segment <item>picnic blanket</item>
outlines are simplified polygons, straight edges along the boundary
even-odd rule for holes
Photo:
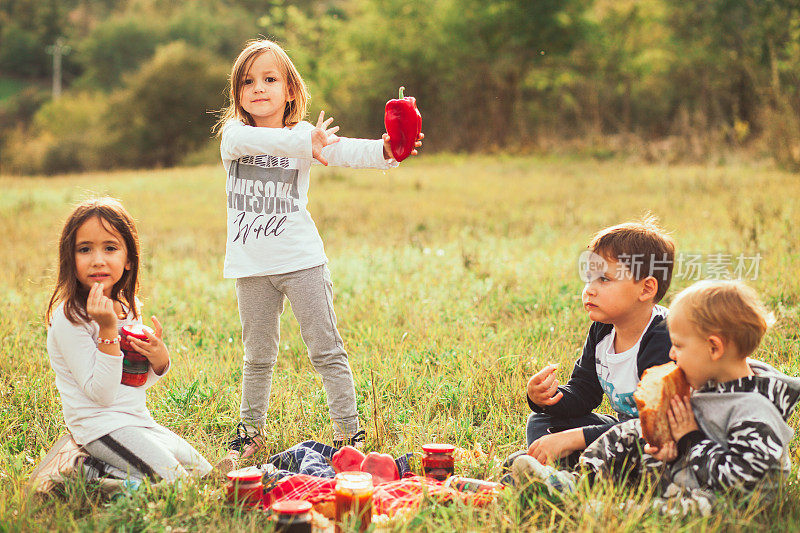
[[[278,501],[298,499],[308,501],[318,508],[330,507],[335,498],[335,472],[330,464],[330,460],[337,449],[315,441],[305,441],[269,458],[268,462],[279,469],[265,478],[264,489],[265,493],[264,504],[268,506]],[[484,491],[476,493],[463,493],[445,486],[439,481],[414,475],[411,471],[409,461],[413,454],[409,453],[395,459],[401,479],[376,485],[373,492],[373,512],[391,517],[399,512],[416,509],[426,498],[445,503],[457,500],[477,505],[484,505],[494,500],[497,496],[494,491]]]
[[[268,458],[267,462],[275,466],[278,470],[275,475],[278,479],[297,474],[303,474],[326,478],[333,478],[336,473],[330,462],[334,454],[339,450],[335,447],[314,441],[304,441]],[[413,453],[407,453],[395,459],[399,475],[403,477],[411,474],[410,461]]]

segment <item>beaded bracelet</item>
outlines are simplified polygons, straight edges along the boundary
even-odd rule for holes
[[[117,344],[121,341],[121,337],[122,336],[118,335],[117,336],[111,339],[98,338],[97,343],[98,344],[107,344],[111,345],[113,344]]]

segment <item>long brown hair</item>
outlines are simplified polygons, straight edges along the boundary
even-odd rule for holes
[[[45,315],[45,320],[49,325],[55,306],[64,301],[64,312],[68,320],[74,324],[90,321],[86,309],[86,302],[89,292],[78,280],[75,256],[76,235],[79,228],[89,219],[97,217],[106,229],[118,233],[124,242],[130,268],[123,271],[122,278],[113,286],[111,297],[133,311],[134,317],[139,317],[135,299],[138,289],[139,240],[133,219],[118,200],[108,197],[87,200],[75,207],[65,223],[59,242],[59,259],[58,278]]]
[[[265,39],[249,40],[234,62],[229,81],[229,105],[220,111],[220,118],[214,128],[218,136],[221,132],[222,127],[228,120],[237,119],[250,126],[256,126],[255,122],[251,115],[242,108],[240,96],[244,80],[253,61],[263,53],[272,53],[286,80],[287,89],[290,99],[286,104],[283,116],[283,126],[294,126],[305,117],[307,104],[310,98],[305,83],[291,60],[283,49],[275,42]]]

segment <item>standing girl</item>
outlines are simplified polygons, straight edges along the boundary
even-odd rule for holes
[[[323,378],[336,446],[364,439],[357,414],[353,376],[338,328],[333,307],[332,284],[321,237],[308,210],[309,171],[314,159],[325,165],[383,169],[395,167],[386,133],[381,140],[351,139],[335,136],[337,130],[321,112],[316,126],[302,120],[309,96],[302,78],[284,50],[271,40],[249,41],[234,63],[230,79],[230,102],[219,122],[222,161],[227,173],[227,235],[224,277],[235,278],[244,349],[243,388],[236,438],[230,442],[228,455],[218,465],[221,470],[228,470],[263,446],[262,429],[267,411],[272,375],[279,347],[279,321],[285,297],[289,299],[313,366]]]
[[[126,325],[141,324],[139,305],[136,295],[138,289],[139,245],[137,232],[131,217],[119,202],[109,197],[85,202],[76,207],[67,220],[60,239],[58,280],[46,313],[48,323],[47,348],[61,398],[65,422],[75,441],[93,458],[124,472],[133,479],[152,478],[171,482],[190,473],[201,476],[210,472],[212,466],[186,441],[154,421],[146,406],[146,390],[166,373],[170,365],[169,352],[161,338],[162,328],[156,317],[152,317],[155,333],[146,332],[147,340],[128,338],[135,349],[147,358],[149,365],[146,382],[139,388],[122,384],[123,358],[120,348],[120,328]]]

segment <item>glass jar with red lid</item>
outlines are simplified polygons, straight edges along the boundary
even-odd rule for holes
[[[286,533],[311,533],[312,529],[312,518],[311,513],[312,505],[310,502],[299,500],[285,500],[274,503],[271,507],[275,518],[275,532]]]
[[[123,355],[123,367],[121,383],[129,386],[138,387],[145,384],[150,366],[149,360],[143,355],[137,352],[129,340],[129,336],[147,342],[148,338],[145,331],[153,333],[152,328],[141,324],[129,324],[122,326],[121,331],[120,348]]]
[[[449,444],[431,443],[422,446],[424,454],[422,459],[423,469],[425,477],[431,478],[440,481],[444,481],[449,477],[454,475],[454,466],[455,462],[454,457],[455,446]]]
[[[354,471],[336,473],[335,480],[335,532],[339,533],[357,528],[362,533],[367,530],[371,523],[372,515],[373,480],[372,475],[366,472]]]
[[[235,505],[258,506],[262,504],[263,496],[263,486],[262,482],[263,472],[259,469],[255,467],[250,467],[229,472],[227,476],[230,480],[227,486],[228,501]]]

